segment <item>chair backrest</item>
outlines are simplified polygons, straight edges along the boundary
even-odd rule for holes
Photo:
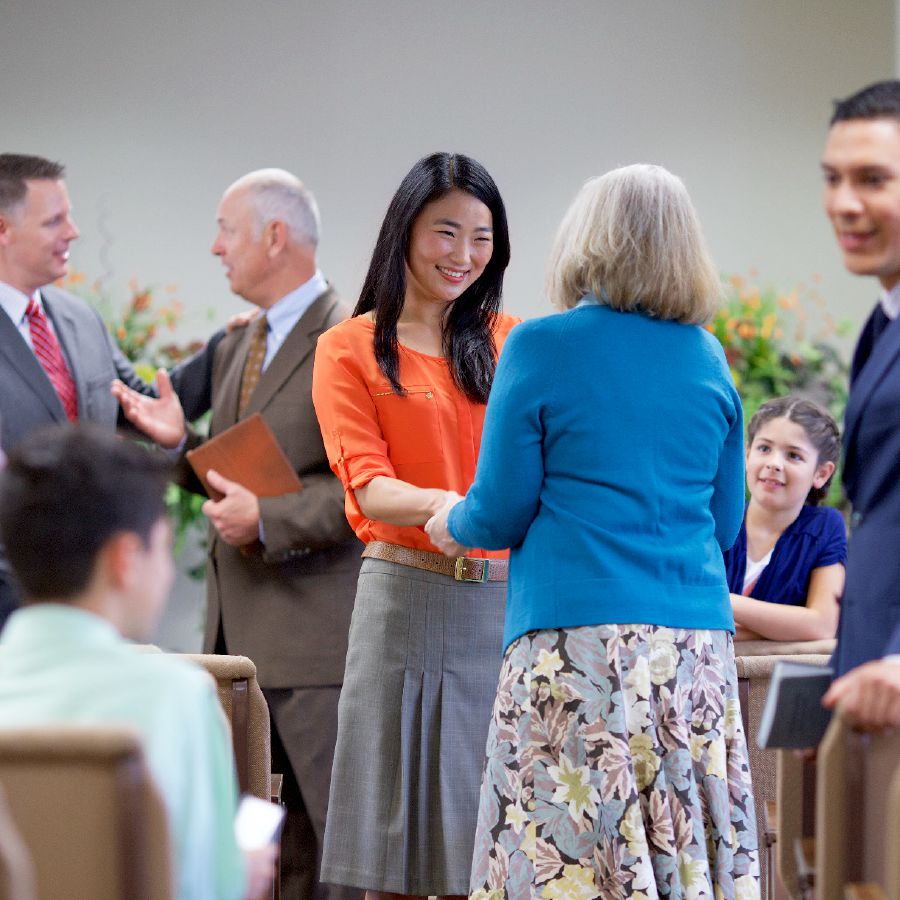
[[[33,863],[23,840],[11,817],[4,792],[0,788],[0,900],[37,900],[36,878]]]
[[[766,696],[774,667],[779,661],[797,661],[814,665],[826,665],[829,658],[826,654],[781,654],[742,656],[736,657],[736,664],[741,712],[747,740],[760,846],[762,851],[764,812],[765,802],[776,800],[776,751],[758,748],[756,737]],[[768,856],[760,851],[762,886],[769,883]],[[765,642],[773,648],[785,646],[775,642]],[[795,642],[792,647],[798,646]]]
[[[166,810],[146,765],[137,734],[123,728],[75,728],[53,727],[0,731],[0,775],[12,817],[34,863],[40,900],[170,900],[173,895],[172,861]]]
[[[812,641],[798,641],[782,642],[763,639],[758,640],[734,641],[734,648],[735,657],[754,656],[788,656],[831,655],[835,649],[836,639],[827,639]]]
[[[848,882],[870,882],[885,886],[889,861],[896,863],[897,845],[885,846],[885,824],[889,816],[889,787],[900,769],[900,731],[866,734],[851,729],[838,712],[833,718],[819,749],[818,757],[816,827],[816,896],[822,900],[842,900]]]
[[[240,790],[266,800],[271,799],[271,742],[269,712],[265,699],[257,680],[255,664],[248,657],[213,654],[178,654],[183,658],[190,660],[206,669],[216,682],[219,699],[231,725],[233,746]]]

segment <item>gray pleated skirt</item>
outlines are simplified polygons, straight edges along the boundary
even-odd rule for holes
[[[374,890],[420,895],[468,894],[469,881],[487,734],[502,661],[502,637],[506,583],[476,584],[381,560],[363,560],[351,626],[345,674],[339,707],[339,720],[320,880]]]

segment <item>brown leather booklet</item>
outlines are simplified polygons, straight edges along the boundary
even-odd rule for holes
[[[271,497],[299,491],[303,485],[267,423],[257,412],[186,453],[187,459],[212,500],[220,500],[224,495],[210,486],[206,477],[209,470],[213,469],[226,478],[240,484],[258,497]]]

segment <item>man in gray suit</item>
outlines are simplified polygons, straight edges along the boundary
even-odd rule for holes
[[[80,235],[72,219],[63,165],[39,157],[19,154],[0,154],[0,379],[0,448],[8,451],[38,427],[55,422],[87,420],[114,428],[120,408],[110,392],[111,382],[117,378],[142,392],[150,392],[116,345],[97,312],[80,299],[51,285],[67,273],[70,243]],[[220,333],[206,350],[173,373],[173,381],[189,417],[196,418],[209,408],[211,356]],[[18,603],[18,592],[4,556],[0,551],[0,627]]]
[[[362,548],[345,520],[343,487],[330,471],[310,395],[315,343],[321,333],[348,316],[349,310],[324,279],[315,262],[320,223],[314,198],[298,179],[283,170],[269,169],[249,173],[227,189],[218,208],[218,233],[211,251],[222,260],[232,290],[264,313],[244,330],[227,335],[217,347],[213,364],[211,437],[257,412],[265,419],[304,485],[300,491],[276,497],[258,497],[239,484],[210,471],[209,482],[225,496],[202,507],[211,524],[207,575],[208,597],[205,650],[245,655],[254,661],[272,715],[273,771],[285,772],[285,798],[289,813],[283,844],[284,897],[362,897],[357,890],[317,885],[348,630]],[[162,374],[158,401],[117,385],[115,390],[129,419],[161,444],[173,448],[185,440],[184,418],[176,397]]]

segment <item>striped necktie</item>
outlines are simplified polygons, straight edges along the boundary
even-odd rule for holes
[[[29,322],[30,335],[34,353],[59,397],[68,419],[74,422],[78,417],[78,405],[76,385],[62,352],[59,342],[51,330],[43,311],[35,299],[31,297],[26,308],[25,315]]]
[[[248,352],[242,376],[238,410],[238,418],[243,417],[251,396],[260,379],[266,352],[267,343],[268,323],[265,315],[261,315],[253,325],[253,331],[250,338]]]

